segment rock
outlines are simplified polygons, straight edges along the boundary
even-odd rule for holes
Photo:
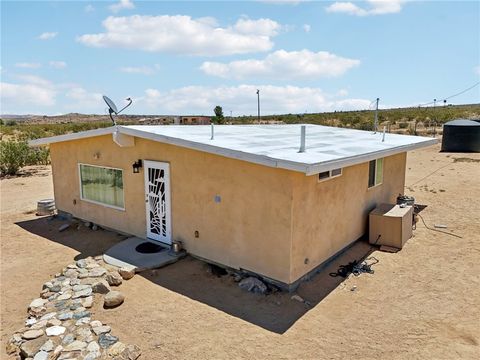
[[[140,348],[136,345],[129,345],[122,351],[120,359],[131,360],[135,360],[139,358],[141,354],[141,352]]]
[[[47,322],[47,320],[43,320],[39,321],[31,326],[31,329],[41,329],[46,326]]]
[[[77,312],[73,314],[73,319],[77,320],[85,317],[90,317],[90,312],[88,311],[79,311],[81,312]]]
[[[70,224],[62,224],[58,229],[59,232],[63,232],[64,231],[70,227]]]
[[[238,283],[240,288],[241,288],[250,292],[265,294],[267,291],[267,287],[263,282],[256,278],[252,277],[249,277],[242,280]]]
[[[11,342],[8,342],[6,346],[6,353],[9,355],[13,354],[18,351],[18,346]]]
[[[101,267],[97,267],[93,269],[88,273],[89,278],[90,277],[101,277],[107,273],[107,270],[105,268]]]
[[[46,325],[50,327],[55,326],[59,326],[63,323],[58,319],[54,318],[47,320],[47,324]]]
[[[303,303],[304,301],[304,299],[300,296],[296,294],[292,296],[291,299],[296,301],[301,302]]]
[[[91,288],[91,286],[86,284],[77,284],[79,285],[74,285],[72,288],[73,291],[76,292],[77,292]]]
[[[62,341],[62,344],[67,345],[71,343],[75,340],[75,338],[73,334],[68,334],[66,335],[65,335]]]
[[[350,290],[353,292],[357,290],[357,286],[355,284]]]
[[[59,345],[54,349],[52,356],[52,359],[56,359],[63,349],[63,346]]]
[[[44,351],[40,351],[34,356],[33,360],[48,360],[49,355],[48,352]]]
[[[62,334],[65,333],[66,329],[65,327],[61,326],[53,326],[46,328],[46,332],[47,336],[57,336]]]
[[[49,313],[48,313],[44,315],[39,319],[41,320],[49,320],[55,317],[58,314],[55,312],[51,312]]]
[[[70,264],[66,266],[68,267],[66,268],[71,269],[76,269],[79,267],[75,264]]]
[[[52,292],[59,292],[61,290],[61,286],[59,285],[55,285],[51,287],[50,290]]]
[[[54,285],[53,284],[51,281],[47,281],[49,282],[44,283],[42,287],[42,290],[45,290],[50,288]]]
[[[40,347],[45,343],[46,338],[44,337],[39,337],[39,338],[22,343],[20,347],[20,353],[23,359],[24,358],[33,358],[35,354],[39,351]]]
[[[117,291],[111,291],[105,295],[104,300],[104,307],[110,308],[115,307],[121,305],[124,301],[125,297],[121,292]]]
[[[94,293],[107,294],[109,291],[110,293],[110,287],[107,281],[103,279],[100,280],[96,282],[92,285],[92,289]]]
[[[92,307],[93,303],[93,296],[89,296],[85,298],[84,298],[82,302],[82,306],[85,308],[88,308]]]
[[[79,327],[76,332],[77,337],[76,335],[77,340],[79,340],[87,342],[87,343],[93,341],[94,339],[93,335],[89,327],[82,326],[84,327]]]
[[[121,275],[116,271],[115,271],[107,274],[105,279],[111,287],[112,286],[118,286],[122,284],[123,279]]]
[[[40,298],[37,298],[30,303],[29,308],[29,309],[40,308],[44,306],[48,301],[44,299]]]
[[[98,230],[98,226],[95,224],[93,224],[91,229],[94,231],[97,231]]]
[[[61,313],[58,315],[58,319],[61,320],[65,320],[72,319],[73,317],[73,312],[63,312],[65,313]]]
[[[91,352],[87,353],[87,354],[84,358],[84,360],[94,360],[100,357],[100,352],[98,351],[96,352]]]
[[[72,278],[71,280],[70,278],[70,286],[74,286],[79,284],[81,283],[80,279],[76,278]]]
[[[80,351],[87,347],[87,343],[85,342],[77,340],[76,340],[72,342],[64,347],[63,351],[65,352],[76,351]]]
[[[72,299],[74,299],[82,297],[87,297],[91,295],[93,290],[92,289],[91,287],[87,288],[73,293],[75,294],[72,295]]]
[[[25,325],[28,326],[30,326],[36,323],[37,321],[37,319],[35,318],[29,318],[25,321]]]
[[[75,326],[80,326],[85,324],[89,324],[90,321],[90,317],[84,317],[76,321]]]
[[[24,340],[20,334],[14,334],[10,340],[8,341],[16,345],[19,345],[24,342]]]
[[[61,301],[62,300],[67,300],[71,298],[72,296],[72,294],[70,293],[64,293],[66,294],[62,294],[57,297],[57,300]]]
[[[29,330],[24,333],[23,333],[22,337],[27,340],[30,340],[38,338],[44,334],[44,331],[41,329],[36,329],[34,330]]]
[[[126,348],[126,345],[121,342],[117,342],[111,346],[108,350],[107,353],[110,357],[115,358],[121,354]]]
[[[128,280],[134,277],[135,273],[135,269],[133,268],[121,267],[118,271],[121,276],[124,280]]]
[[[91,224],[90,222],[84,222],[84,226],[88,228],[92,225]]]
[[[54,348],[54,344],[52,340],[48,340],[48,341],[44,343],[40,349],[42,351],[51,352]]]
[[[79,268],[85,268],[87,264],[87,263],[86,259],[81,259],[77,261],[76,262],[76,266]]]
[[[111,330],[110,326],[104,325],[102,326],[92,327],[92,331],[98,336],[102,334],[110,332]]]
[[[93,341],[88,344],[87,349],[88,352],[96,352],[100,351],[100,347],[98,343],[95,341]]]
[[[105,349],[111,346],[117,342],[118,341],[118,337],[112,335],[107,333],[108,334],[103,334],[99,336],[98,342],[101,348]]]

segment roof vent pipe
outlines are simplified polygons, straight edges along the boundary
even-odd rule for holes
[[[300,141],[300,146],[299,153],[301,153],[305,152],[306,134],[306,126],[304,125],[301,126]]]
[[[211,140],[214,140],[214,125],[215,124],[211,123]]]
[[[384,125],[383,129],[382,142],[386,141],[385,140],[386,127]]]

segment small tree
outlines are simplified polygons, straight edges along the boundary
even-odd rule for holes
[[[225,122],[225,117],[224,119],[223,111],[222,107],[217,105],[214,109],[215,116],[211,118],[213,123],[222,124]]]

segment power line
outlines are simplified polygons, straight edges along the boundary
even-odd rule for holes
[[[469,91],[474,88],[480,84],[480,81],[473,85],[457,93],[444,98],[440,98],[438,99],[442,99],[438,101],[444,100],[448,100],[452,98],[460,95]],[[418,105],[420,106],[418,107],[427,106],[433,104],[437,101],[435,99],[434,101]]]

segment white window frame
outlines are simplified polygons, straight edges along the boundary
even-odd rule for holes
[[[338,169],[333,169],[328,171],[328,175],[329,173],[329,176],[323,179],[320,179],[320,174],[323,173],[327,172],[327,171],[324,171],[317,174],[317,182],[322,182],[327,181],[334,178],[342,176],[343,172],[343,168],[336,168]],[[335,170],[340,170],[340,173],[336,175],[332,175],[332,171],[334,171]]]
[[[120,170],[122,173],[122,181],[124,185],[124,178],[123,173],[124,175],[124,170],[120,168],[109,167],[107,166],[95,165],[84,163],[78,163],[78,176],[79,182],[80,198],[81,200],[86,202],[95,204],[114,209],[116,210],[125,211],[125,191],[123,191],[123,201],[124,207],[120,207],[113,205],[107,204],[97,201],[88,199],[83,197],[82,181],[81,174],[81,165],[94,167],[108,169],[116,170]]]
[[[367,181],[367,185],[368,189],[372,189],[377,187],[383,184],[384,175],[385,159],[386,158],[378,158],[373,161],[375,161],[375,173],[374,184],[373,186],[369,186],[369,179],[370,173],[368,173]],[[382,181],[380,182],[377,181],[377,164],[379,160],[382,160],[383,164],[382,165]],[[370,162],[374,160],[371,160],[371,161],[368,162],[368,166],[370,166]]]

